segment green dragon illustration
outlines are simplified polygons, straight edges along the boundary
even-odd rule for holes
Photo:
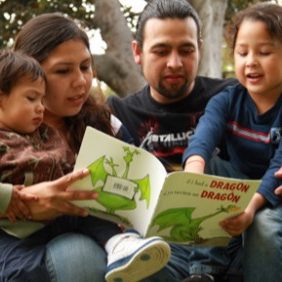
[[[192,214],[196,207],[175,208],[167,210],[158,214],[154,219],[152,223],[152,226],[156,225],[159,226],[158,231],[163,230],[170,227],[170,236],[168,237],[162,236],[166,239],[176,242],[192,241],[196,243],[201,243],[204,239],[200,237],[199,233],[202,229],[201,225],[204,221],[223,212],[227,213],[233,210],[238,208],[234,205],[229,205],[226,207],[221,206],[213,213],[208,215],[196,218],[192,218]]]
[[[94,162],[88,166],[89,171],[90,171],[92,186],[96,188],[93,190],[99,193],[97,201],[103,206],[104,206],[108,213],[114,214],[116,210],[131,210],[136,208],[135,194],[139,191],[140,195],[139,201],[145,200],[148,208],[150,201],[150,182],[149,175],[147,175],[143,178],[134,180],[128,178],[130,166],[134,158],[134,156],[139,154],[138,150],[134,149],[130,151],[130,148],[125,146],[123,149],[125,153],[123,159],[125,162],[125,169],[122,175],[118,176],[116,168],[120,165],[117,165],[111,157],[102,156]],[[130,182],[134,184],[135,196],[131,199],[123,196],[112,192],[104,191],[103,189],[108,176],[118,177],[117,178],[129,180]]]

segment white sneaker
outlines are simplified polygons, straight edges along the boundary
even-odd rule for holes
[[[108,256],[107,272],[105,278],[107,282],[133,282],[142,280],[144,278],[149,276],[163,268],[168,262],[170,255],[170,247],[166,242],[159,237],[152,237],[145,239],[141,238],[139,234],[132,232],[128,232],[116,235],[110,239],[106,245],[106,249]]]

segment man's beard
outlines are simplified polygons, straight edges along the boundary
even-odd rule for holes
[[[161,96],[165,97],[169,99],[174,100],[178,98],[184,97],[187,95],[189,87],[187,81],[185,81],[185,83],[181,86],[175,89],[172,87],[169,89],[166,87],[160,82],[157,88],[157,90]]]

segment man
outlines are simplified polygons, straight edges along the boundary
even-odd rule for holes
[[[136,145],[141,146],[155,155],[163,162],[168,171],[181,169],[181,158],[184,150],[210,97],[214,95],[228,85],[236,82],[236,80],[223,80],[197,76],[198,67],[200,58],[200,49],[202,42],[198,15],[186,0],[154,0],[149,2],[140,16],[137,27],[136,38],[132,43],[133,52],[136,63],[141,65],[144,76],[148,83],[141,91],[122,99],[115,97],[110,97],[108,103],[114,113],[128,129],[132,135]],[[229,267],[232,261],[226,248],[204,248],[172,244],[172,256],[168,265],[164,270],[145,281],[180,281],[187,277],[185,281],[222,281],[227,269],[236,275],[240,272],[235,268]]]
[[[223,80],[197,76],[202,41],[200,33],[200,23],[196,13],[186,1],[154,1],[147,5],[138,22],[136,38],[132,43],[132,47],[136,63],[141,65],[145,77],[148,83],[141,91],[125,98],[111,97],[108,102],[113,112],[124,124],[133,136],[135,144],[143,147],[161,159],[169,171],[181,169],[181,157],[190,137],[193,133],[199,117],[203,112],[208,99],[235,80]]]

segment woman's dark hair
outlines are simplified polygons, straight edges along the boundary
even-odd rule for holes
[[[228,31],[227,35],[228,35],[229,42],[233,50],[234,50],[236,42],[239,29],[241,25],[244,20],[259,21],[263,22],[266,26],[268,31],[272,38],[282,42],[282,8],[280,5],[268,3],[258,3],[247,8],[243,10],[236,15],[231,22],[228,27]]]
[[[45,74],[39,63],[33,58],[16,51],[8,50],[0,50],[0,92],[5,95],[9,95],[13,87],[18,83],[20,79],[24,78],[28,78],[32,81],[42,78],[46,82]]]
[[[147,21],[153,18],[162,19],[181,19],[192,18],[195,22],[197,27],[197,31],[198,43],[201,39],[201,25],[200,20],[197,13],[191,5],[185,0],[151,0],[145,7],[138,20],[136,29],[135,38],[140,46],[142,47],[144,38],[144,28]]]
[[[55,48],[61,44],[69,40],[76,39],[81,40],[90,51],[89,39],[85,31],[79,27],[77,23],[72,19],[60,13],[45,13],[30,20],[22,27],[15,39],[14,50],[18,50],[36,59],[41,64]],[[70,139],[68,140],[73,150],[77,153],[80,147],[83,136],[87,125],[94,127],[108,134],[113,135],[110,122],[110,113],[107,108],[101,105],[98,105],[93,97],[89,96],[88,100],[86,101],[81,110],[76,116],[64,118]]]

